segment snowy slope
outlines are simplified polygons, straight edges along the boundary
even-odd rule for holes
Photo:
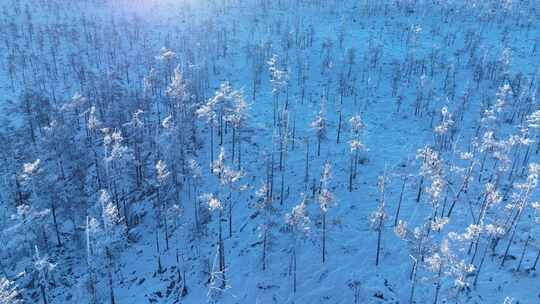
[[[426,191],[417,203],[418,188],[430,185],[419,176],[421,161],[416,158],[417,150],[429,146],[438,148],[434,128],[441,123],[441,109],[446,105],[456,121],[450,148],[440,150],[446,181],[440,203],[453,200],[462,182],[458,166],[466,168],[467,162],[458,158],[462,151],[483,155],[472,145],[484,111],[496,102],[499,86],[515,80],[518,72],[528,79],[520,95],[508,97],[508,105],[497,117],[497,140],[518,133],[525,120],[525,113],[511,121],[506,118],[517,108],[528,114],[538,109],[538,15],[533,1],[523,1],[507,8],[503,2],[419,1],[352,1],[139,1],[82,1],[80,6],[62,7],[60,20],[84,13],[112,37],[127,35],[122,28],[138,21],[142,35],[129,48],[127,40],[111,38],[111,45],[81,56],[80,66],[111,49],[130,50],[111,62],[103,55],[103,65],[92,67],[97,79],[130,63],[131,81],[120,75],[122,86],[139,92],[150,67],[163,65],[157,58],[162,47],[175,51],[186,81],[198,81],[198,75],[209,74],[200,103],[207,101],[224,80],[243,92],[250,107],[241,140],[244,191],[234,193],[233,234],[229,237],[227,216],[223,220],[227,286],[221,291],[209,281],[216,272],[218,214],[200,212],[208,217],[202,233],[194,233],[194,201],[207,210],[199,195],[212,192],[227,196],[210,169],[209,126],[198,120],[200,148],[192,155],[202,167],[202,181],[195,194],[188,180],[177,202],[183,208],[176,231],[170,221],[167,232],[156,227],[155,192],[142,193],[130,202],[142,218],[130,232],[137,240],[120,245],[114,257],[112,280],[116,303],[408,303],[411,292],[413,261],[418,258],[414,240],[401,240],[394,231],[394,220],[404,178],[405,182],[399,219],[407,223],[410,238],[415,227],[422,228],[434,211]],[[524,270],[533,265],[539,249],[540,232],[537,210],[526,208],[510,251],[513,258],[500,265],[510,235],[503,236],[494,254],[488,253],[477,283],[473,287],[474,271],[464,274],[465,286],[458,292],[456,274],[449,264],[442,275],[437,303],[502,303],[509,296],[517,303],[537,303],[540,299],[540,286],[537,270]],[[428,257],[437,252],[451,231],[462,235],[475,220],[469,215],[479,213],[484,187],[500,165],[489,158],[480,174],[480,164],[474,168],[469,190],[461,196],[447,226],[438,231],[431,231],[425,245],[426,259],[417,267],[414,303],[433,303],[438,281],[437,272],[429,270]],[[48,251],[54,264],[48,303],[91,302],[83,282],[87,273],[84,233],[75,238],[68,233],[75,226],[84,231],[83,221],[74,225],[66,219],[61,229],[65,231],[66,247]],[[267,63],[274,54],[289,77],[277,98],[280,110],[287,104],[290,125],[294,127],[294,137],[291,132],[283,168],[279,169],[279,130],[274,128],[273,95]],[[268,162],[274,153],[274,192],[266,270],[262,271],[262,214],[257,209],[256,191],[266,182]],[[297,289],[294,293],[291,266],[291,234],[284,218],[302,200],[302,192],[306,195],[310,229],[297,243]],[[333,167],[329,187],[336,200],[326,215],[326,261],[322,263],[322,218],[316,195],[325,161]],[[359,136],[366,149],[360,152],[360,164],[353,188],[349,192],[350,138],[349,118],[358,114],[366,125]],[[41,302],[38,288],[17,274],[30,266],[32,256],[24,256],[6,270],[6,275],[23,286],[24,303]],[[380,204],[378,177],[385,176],[385,219],[382,235],[380,265],[375,265],[378,233],[370,226],[370,217]],[[54,87],[60,104],[84,88],[73,79],[66,84],[55,83],[38,89],[48,94]],[[518,177],[502,176],[501,193],[513,182],[522,182],[526,177],[525,161],[515,148],[509,155],[517,155]],[[311,125],[321,108],[325,116],[327,133],[317,157],[317,136]],[[469,241],[449,240],[455,261],[470,261]],[[99,269],[97,283],[98,303],[109,303],[107,270]],[[257,45],[261,48],[263,64],[261,83],[253,96],[253,79]],[[52,11],[40,6],[33,9],[36,21],[48,26],[57,20]],[[503,206],[513,200],[510,195],[486,214],[490,218],[507,218]],[[85,43],[69,45],[70,38],[63,37],[62,52],[84,54]],[[228,129],[223,142],[226,164],[231,166],[232,131]],[[505,48],[512,51],[506,78],[498,75]],[[100,215],[96,194],[89,201],[88,215]],[[355,48],[356,58],[350,73],[347,58],[349,48]],[[1,88],[14,99],[25,87]],[[344,77],[352,89],[340,97],[340,82]],[[305,181],[306,139],[308,143],[309,180]],[[522,248],[529,238],[521,270],[517,270]],[[300,88],[299,70],[305,69],[305,89]],[[488,238],[481,237],[479,255],[488,246]],[[170,234],[170,249],[165,251],[164,232]],[[420,98],[423,106],[417,116],[414,107]],[[529,162],[538,161],[538,155],[531,152]],[[183,283],[187,288],[187,295],[179,296]],[[109,20],[114,17],[118,28],[113,30]],[[4,237],[10,237],[6,219]],[[122,109],[129,117],[134,108]],[[158,273],[158,256],[164,271]],[[214,146],[217,155],[219,147],[217,135]],[[156,142],[167,144],[165,136]],[[480,77],[478,67],[486,69]],[[533,192],[531,202],[538,196]]]

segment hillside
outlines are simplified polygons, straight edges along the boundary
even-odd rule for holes
[[[540,168],[540,73],[540,13],[536,1],[482,0],[467,1],[269,0],[3,0],[0,21],[0,177],[0,304],[9,303],[278,303],[539,303],[540,207],[537,185]]]

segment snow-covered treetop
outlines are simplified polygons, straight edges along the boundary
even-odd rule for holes
[[[292,208],[291,212],[286,214],[285,219],[286,223],[291,226],[294,232],[298,232],[309,233],[309,228],[310,220],[307,214],[306,202],[306,198],[302,193],[302,199],[300,203]]]
[[[40,165],[41,161],[40,159],[36,159],[34,162],[28,163],[23,164],[23,167],[21,176],[26,179],[29,178],[30,178],[40,172]]]
[[[324,136],[326,131],[326,122],[324,112],[323,110],[320,110],[311,123],[311,128],[313,128],[317,134],[317,136]]]
[[[120,130],[116,130],[112,131],[108,128],[103,128],[102,132],[104,135],[103,142],[106,148],[110,148],[108,154],[105,158],[106,161],[111,161],[123,159],[129,151],[128,147],[122,144],[124,139]]]
[[[353,134],[358,134],[364,127],[365,126],[362,120],[360,115],[357,114],[357,115],[352,116],[349,120],[350,127]]]
[[[220,201],[218,197],[211,193],[202,194],[200,198],[207,204],[210,211],[222,210],[223,208],[222,202]]]
[[[540,129],[540,110],[538,110],[534,112],[527,116],[526,120],[527,124],[528,127],[534,129]]]
[[[166,93],[168,96],[179,100],[183,99],[185,96],[185,86],[183,76],[181,72],[180,66],[179,65],[175,68],[174,72],[174,76],[172,78],[171,82],[168,87]]]
[[[137,128],[141,128],[144,124],[142,120],[141,121],[141,117],[144,112],[143,110],[139,109],[132,114],[132,118],[130,123],[129,123],[132,127]]]
[[[436,134],[442,134],[447,133],[449,129],[453,126],[454,122],[452,119],[452,115],[451,114],[446,106],[444,106],[441,110],[442,121],[440,125],[436,126],[434,130]]]
[[[77,109],[81,107],[87,102],[87,98],[77,92],[73,96],[70,101],[64,104],[61,108],[62,110],[67,111],[71,111]]]
[[[211,165],[212,170],[213,174],[219,178],[221,184],[230,186],[235,183],[239,181],[244,175],[242,171],[237,171],[225,165],[225,154],[224,149],[225,148],[221,147],[220,152],[217,157]]]
[[[321,178],[322,188],[321,188],[317,197],[319,204],[321,212],[326,213],[331,204],[335,202],[334,196],[328,188],[328,184],[331,176],[331,166],[329,162],[325,162]]]
[[[168,171],[166,163],[162,160],[158,160],[158,161],[155,166],[156,172],[156,178],[160,184],[163,184],[166,180],[170,174],[170,172]]]
[[[200,166],[196,160],[194,159],[190,159],[188,162],[188,167],[190,171],[191,177],[197,180],[198,178],[199,180],[202,176],[202,170]]]
[[[156,59],[161,60],[169,61],[175,58],[176,58],[176,53],[173,51],[165,47],[162,47],[160,51],[160,53],[156,58]]]
[[[98,129],[101,124],[101,123],[97,117],[96,111],[96,107],[92,105],[88,111],[88,115],[87,126],[89,130],[94,130]]]
[[[267,63],[269,67],[270,80],[272,87],[272,91],[275,95],[277,93],[286,86],[289,76],[287,71],[279,68],[279,58],[275,53]]]
[[[116,226],[121,223],[122,219],[121,219],[119,211],[116,206],[112,201],[110,196],[107,190],[101,189],[99,197],[99,201],[102,207],[102,218],[104,225],[106,231],[110,234],[114,234]]]
[[[443,163],[439,157],[439,153],[431,148],[427,146],[423,148],[418,150],[416,158],[422,161],[420,172],[422,175],[427,176],[439,175],[442,173],[442,169]]]

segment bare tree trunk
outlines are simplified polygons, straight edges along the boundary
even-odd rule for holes
[[[376,262],[375,265],[378,266],[379,264],[380,251],[381,245],[382,231],[382,227],[379,227],[378,231],[377,242],[376,258]],[[380,221],[382,222],[382,218]]]
[[[106,251],[106,253],[109,261],[108,270],[108,278],[109,288],[110,304],[116,304],[115,299],[113,285],[112,273],[111,272],[112,256],[109,248],[107,246]]]
[[[210,152],[211,164],[213,164],[214,160],[214,127],[212,123],[210,125]]]
[[[339,144],[340,142],[341,127],[342,123],[342,113],[340,110],[339,115],[338,128],[337,132],[337,136],[336,143]]]
[[[224,244],[222,236],[222,220],[223,214],[222,216],[223,211],[220,211],[219,222],[219,245],[218,243],[219,249],[219,265],[220,273],[222,278],[221,283],[221,289],[225,288],[226,284],[225,285],[226,280],[225,273],[225,265],[224,248]]]
[[[228,218],[229,234],[229,238],[232,238],[232,215],[233,203],[231,199],[232,195],[229,191],[228,208]]]
[[[438,277],[434,302],[434,304],[437,304],[438,300],[439,293],[441,288],[441,277],[443,266],[442,262],[439,266]]]
[[[419,261],[415,260],[414,261],[413,267],[411,275],[411,280],[412,282],[410,295],[409,300],[409,304],[412,304],[413,302],[416,282],[417,270],[417,266],[418,262]]]
[[[525,255],[530,239],[530,232],[529,230],[526,241],[524,245],[518,265],[517,270],[519,272]]]
[[[53,221],[54,226],[57,240],[57,243],[58,247],[62,247],[58,225],[57,221],[56,210],[56,206],[53,199],[51,203],[52,206],[51,206]]]
[[[48,304],[45,288],[43,284],[40,284],[40,289],[42,297],[43,304]]]
[[[322,217],[322,225],[323,229],[322,238],[322,260],[323,264],[325,263],[326,259],[326,212],[323,212]]]
[[[266,259],[267,241],[267,227],[264,228],[263,241],[263,245],[262,262],[262,270],[265,271],[266,269]]]
[[[403,183],[402,186],[398,203],[398,206],[396,212],[394,223],[394,227],[397,226],[397,222],[398,223],[401,206],[402,201],[404,192],[405,185],[406,183],[406,179],[403,179]]]
[[[420,182],[417,195],[416,201],[419,202],[421,198],[423,184],[424,182],[424,177],[422,177],[420,181]]]
[[[534,270],[536,270],[536,267],[538,262],[540,258],[540,248],[539,250],[534,263],[531,269]]]
[[[297,289],[297,262],[296,249],[297,248],[293,248],[293,292],[296,293]],[[294,246],[296,247],[296,245]]]
[[[305,173],[304,177],[305,189],[307,191],[309,180],[309,141],[310,140],[306,139],[306,147],[305,166]]]

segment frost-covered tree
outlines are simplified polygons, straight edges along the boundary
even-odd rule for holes
[[[34,264],[34,268],[38,275],[38,283],[40,290],[43,304],[49,304],[48,296],[49,278],[49,273],[57,266],[54,264],[52,264],[47,256],[42,257],[39,250],[37,246],[35,246]]]
[[[382,235],[384,228],[384,223],[388,216],[387,215],[385,209],[386,203],[385,198],[386,176],[386,172],[385,175],[379,177],[378,183],[378,187],[380,195],[378,202],[378,206],[376,210],[370,214],[369,221],[371,229],[376,230],[377,234],[376,256],[375,265],[379,266],[382,237]]]
[[[218,271],[215,271],[215,259],[212,268],[210,272],[210,276],[211,290],[214,289],[224,290],[226,287],[226,276],[225,253],[222,229],[223,205],[219,198],[213,194],[202,194],[201,199],[208,205],[208,209],[212,212],[218,213],[218,231],[216,248],[217,248],[216,258],[218,261],[219,266]]]
[[[167,219],[167,213],[166,211],[168,207],[167,201],[168,189],[168,180],[171,174],[167,167],[166,163],[162,160],[158,160],[155,166],[156,182],[156,192],[157,204],[156,203],[157,220],[156,221],[160,227],[162,224],[165,229],[164,235],[165,237],[166,250],[169,250],[169,235]]]
[[[365,126],[360,116],[361,115],[354,115],[349,119],[350,129],[351,131],[350,136],[351,138],[349,142],[350,149],[349,172],[349,176],[348,189],[351,193],[353,188],[353,183],[356,178],[358,170],[359,156],[359,152],[366,149],[360,138],[361,132]]]
[[[96,264],[97,260],[94,256],[96,242],[94,239],[100,229],[98,221],[94,218],[87,216],[86,219],[85,231],[86,247],[86,262],[87,272],[86,277],[84,283],[88,291],[89,295],[89,303],[93,304],[97,303],[97,290],[96,286],[97,284],[96,269],[98,268]]]
[[[206,124],[210,127],[210,150],[211,162],[214,162],[214,128],[218,126],[218,134],[220,137],[220,145],[223,145],[223,138],[225,130],[225,124],[229,121],[240,126],[241,126],[245,118],[245,112],[247,105],[241,92],[234,90],[228,82],[223,82],[215,93],[213,97],[206,102],[199,106],[195,113],[199,118],[205,119]]]
[[[318,193],[317,198],[322,219],[322,262],[325,263],[326,259],[326,252],[327,218],[327,214],[331,206],[335,203],[335,199],[329,188],[329,183],[331,176],[331,166],[329,162],[326,162],[323,167],[323,170],[321,178],[321,186]]]
[[[279,96],[288,85],[289,76],[287,69],[281,69],[278,55],[274,54],[267,63],[269,71],[270,77],[270,81],[272,89],[273,101],[273,124],[275,127],[277,123],[278,113],[280,112],[279,107]]]
[[[101,190],[99,196],[99,202],[101,206],[101,216],[103,224],[103,233],[99,240],[99,244],[101,252],[106,259],[106,266],[108,279],[109,295],[110,303],[112,304],[116,303],[114,291],[113,275],[114,259],[113,254],[121,244],[124,238],[125,228],[117,207],[113,202],[107,190]]]
[[[124,175],[127,162],[132,160],[132,151],[125,143],[125,139],[120,130],[112,130],[109,128],[102,128],[103,138],[104,157],[105,165],[105,177],[104,179],[106,187],[112,193],[112,198],[117,206],[119,205],[119,194],[125,192],[124,188],[126,184],[121,182],[120,177]]]
[[[312,121],[311,123],[311,127],[314,131],[317,139],[317,156],[320,156],[321,142],[326,139],[327,128],[326,125],[327,123],[324,110],[323,111],[322,106],[321,104],[321,109],[319,112]]]
[[[235,91],[232,95],[232,101],[230,107],[226,109],[226,112],[224,118],[226,122],[231,124],[233,130],[231,144],[232,142],[231,153],[231,158],[233,163],[235,160],[235,155],[237,155],[238,168],[240,171],[241,165],[241,157],[242,133],[242,128],[245,126],[247,118],[247,112],[249,108],[248,104],[246,100],[242,91]]]
[[[178,294],[180,298],[187,294],[186,275],[186,267],[184,259],[185,252],[182,252],[180,248],[180,244],[182,237],[185,237],[184,230],[180,221],[180,220],[184,214],[183,208],[177,204],[173,204],[167,211],[167,215],[171,220],[173,224],[173,230],[176,234],[175,243],[176,250],[175,252],[177,277],[177,281],[181,286]]]
[[[275,224],[272,215],[276,213],[276,208],[272,204],[273,201],[269,198],[269,190],[266,183],[262,183],[264,184],[255,192],[256,198],[255,207],[257,211],[257,215],[261,215],[262,219],[259,225],[258,225],[259,237],[262,238],[262,252],[261,257],[262,265],[262,269],[264,272],[267,268],[267,264],[268,250],[270,242],[272,238],[272,228]]]
[[[244,174],[242,171],[236,171],[225,164],[225,154],[223,146],[217,159],[212,163],[212,171],[214,175],[218,178],[220,187],[225,187],[228,193],[226,203],[227,201],[227,205],[229,232],[229,237],[232,237],[233,229],[233,210],[235,203],[235,199],[232,197],[236,190],[240,191],[245,188],[241,185],[239,187],[238,183]]]
[[[202,170],[198,162],[194,159],[190,159],[188,162],[189,174],[191,181],[193,189],[193,195],[192,193],[193,202],[194,220],[196,233],[199,233],[201,228],[200,224],[199,195],[199,188],[203,177],[202,174]]]
[[[434,130],[435,135],[435,139],[439,148],[439,150],[443,150],[448,149],[452,142],[452,128],[454,124],[454,120],[452,119],[452,115],[446,106],[441,109],[441,120],[440,124],[435,127]]]
[[[306,204],[307,198],[302,193],[302,198],[299,204],[292,208],[291,212],[286,214],[285,221],[291,233],[291,256],[290,265],[289,270],[290,268],[289,274],[293,276],[293,292],[296,293],[297,289],[297,256],[301,240],[309,233],[310,229],[310,220],[307,213],[307,208]]]
[[[17,304],[22,303],[22,301],[19,289],[17,285],[13,282],[4,277],[0,278],[0,304]]]
[[[518,230],[518,225],[522,219],[522,216],[527,207],[529,207],[529,200],[533,190],[537,187],[538,181],[538,176],[540,172],[540,165],[536,163],[530,163],[528,169],[528,173],[526,179],[523,183],[516,183],[514,186],[517,191],[513,196],[514,203],[509,205],[508,207],[511,211],[512,216],[509,222],[505,226],[505,231],[511,232],[504,254],[501,261],[501,266],[504,266],[511,246],[516,235],[516,231]]]

